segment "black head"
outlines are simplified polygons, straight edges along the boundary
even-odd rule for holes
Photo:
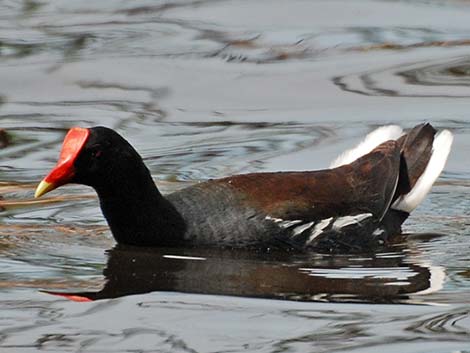
[[[96,188],[102,185],[111,183],[115,180],[124,178],[131,179],[135,176],[140,175],[143,164],[142,159],[135,149],[120,135],[113,130],[108,128],[99,126],[95,127],[89,129],[90,133],[89,137],[74,162],[75,175],[70,182],[88,185]]]
[[[125,139],[112,129],[99,126],[87,129],[79,128],[71,128],[64,140],[61,153],[57,164],[38,186],[35,196],[38,197],[62,185],[69,183],[77,183],[92,186],[98,191],[104,188],[111,188],[116,184],[120,184],[122,180],[137,180],[142,174],[148,172],[139,154]]]

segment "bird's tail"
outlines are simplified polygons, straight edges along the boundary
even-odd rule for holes
[[[452,133],[446,129],[438,132],[429,124],[420,124],[404,135],[397,140],[401,153],[400,172],[396,190],[392,202],[391,209],[408,213],[409,214],[421,203],[429,192],[436,179],[438,178],[444,167],[450,151],[453,139]]]
[[[401,151],[400,171],[396,189],[388,213],[398,215],[402,221],[421,203],[429,192],[433,184],[442,171],[450,151],[453,139],[452,133],[447,130],[437,131],[428,123],[418,125],[405,134],[399,126],[393,125],[381,127],[369,133],[363,141],[356,147],[343,153],[331,163],[330,168],[348,164],[371,151],[380,144],[389,140],[396,140]],[[395,220],[394,223],[401,223]]]
[[[341,154],[330,166],[332,168],[351,163],[360,157],[367,154],[380,145],[387,141],[394,140],[400,152],[400,166],[395,188],[391,188],[388,195],[384,200],[388,204],[384,205],[385,211],[379,221],[380,226],[365,236],[371,236],[373,241],[384,240],[390,236],[401,233],[401,226],[411,213],[424,199],[429,192],[434,182],[439,176],[443,169],[449,154],[453,140],[453,134],[447,130],[437,131],[429,124],[419,124],[405,134],[399,126],[384,126],[373,131],[356,147]]]

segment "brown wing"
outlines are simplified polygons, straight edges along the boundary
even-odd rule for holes
[[[400,151],[395,141],[389,141],[382,144],[368,154],[360,158],[351,164],[332,169],[309,172],[295,172],[261,173],[240,175],[212,181],[230,187],[237,195],[241,196],[243,203],[272,217],[287,220],[315,220],[339,216],[363,213],[372,213],[376,219],[382,218],[389,206],[396,187],[400,165]]]

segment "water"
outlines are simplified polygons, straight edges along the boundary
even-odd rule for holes
[[[0,351],[11,352],[240,352],[470,352],[470,258],[468,254],[470,179],[466,153],[470,150],[470,87],[470,3],[460,0],[358,1],[198,1],[109,1],[105,2],[6,0],[0,4],[0,126],[8,132],[8,146],[0,150]],[[104,222],[92,190],[81,186],[63,187],[44,200],[32,200],[35,185],[55,163],[64,133],[71,126],[109,125],[125,135],[142,154],[162,192],[169,192],[201,180],[245,172],[325,168],[332,159],[378,125],[397,123],[407,128],[423,121],[454,131],[455,141],[446,169],[429,196],[404,225],[407,236],[374,254],[352,255],[292,254],[213,250],[140,249],[116,246]],[[69,301],[57,293],[72,293]]]

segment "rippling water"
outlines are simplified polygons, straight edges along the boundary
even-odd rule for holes
[[[470,174],[466,154],[470,149],[470,2],[461,0],[428,0],[222,1],[204,0],[184,1],[110,0],[106,2],[7,0],[0,3],[0,120],[0,271],[0,352],[54,351],[59,352],[378,352],[467,352],[470,348],[470,279],[469,234]],[[166,193],[202,180],[243,172],[317,169],[327,166],[330,160],[379,125],[396,122],[407,128],[423,121],[452,130],[457,138],[446,169],[429,196],[404,225],[407,236],[374,254],[346,255],[295,254],[213,250],[140,249],[115,245],[100,212],[94,192],[83,186],[64,187],[42,201],[31,199],[35,185],[55,163],[64,133],[71,126],[109,125],[125,135],[142,154],[160,188]]]

